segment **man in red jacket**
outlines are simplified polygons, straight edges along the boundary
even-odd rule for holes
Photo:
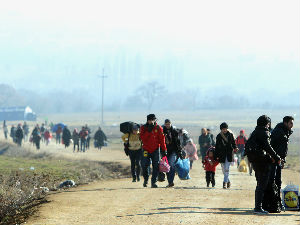
[[[152,169],[153,167],[151,182],[151,188],[157,188],[156,184],[159,171],[159,149],[160,147],[162,156],[166,156],[166,147],[165,140],[162,127],[156,123],[156,116],[153,114],[149,114],[147,117],[147,123],[141,127],[140,133],[140,137],[143,143],[143,154],[142,163],[144,182],[143,187],[147,187],[149,175],[150,159],[152,162]]]

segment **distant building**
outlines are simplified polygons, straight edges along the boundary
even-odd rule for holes
[[[25,121],[36,121],[36,115],[33,111],[29,106],[19,106],[15,107],[0,107],[0,121],[6,120],[7,121],[16,121],[20,120]]]

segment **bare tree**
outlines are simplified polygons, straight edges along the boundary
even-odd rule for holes
[[[138,88],[137,92],[141,97],[143,101],[144,102],[145,102],[147,106],[147,110],[150,112],[152,108],[155,101],[160,97],[161,97],[167,93],[167,92],[164,86],[160,85],[158,82],[154,81],[153,81],[145,84]]]

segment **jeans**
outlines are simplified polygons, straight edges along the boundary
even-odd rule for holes
[[[62,135],[58,134],[56,136],[56,144],[59,143],[60,145],[61,141],[61,136]]]
[[[131,168],[132,178],[134,179],[139,178],[141,169],[141,161],[142,151],[141,149],[139,150],[129,150],[129,156],[131,163]]]
[[[81,139],[80,143],[81,141],[80,151],[81,149],[81,153],[82,151],[85,152],[86,146],[86,139]]]
[[[229,177],[230,166],[231,162],[228,162],[227,157],[225,160],[225,163],[221,163],[222,171],[224,175],[224,179],[223,182],[230,182]]]
[[[172,184],[174,182],[175,172],[175,165],[176,157],[177,157],[175,153],[171,153],[173,154],[167,156],[168,162],[170,166],[170,170],[167,174],[167,179],[169,184]]]
[[[158,181],[157,180],[159,169],[159,150],[156,150],[152,153],[148,153],[147,151],[147,155],[143,154],[142,161],[143,175],[144,179],[144,183],[147,183],[149,178],[149,172],[150,164],[152,161],[152,169],[153,167],[152,174],[151,183],[154,184]],[[145,154],[145,149],[144,152]]]

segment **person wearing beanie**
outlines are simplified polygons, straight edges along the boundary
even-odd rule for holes
[[[280,164],[281,160],[280,156],[275,152],[270,143],[270,133],[271,119],[265,115],[261,115],[257,120],[257,125],[255,129],[248,140],[245,150],[245,153],[252,164],[254,170],[257,183],[255,191],[255,203],[254,214],[268,214],[268,211],[263,210],[263,201],[266,190],[267,189],[271,172],[272,163]]]
[[[147,187],[149,176],[149,170],[151,160],[152,162],[152,169],[153,167],[151,182],[151,188],[157,188],[156,184],[159,171],[159,149],[161,150],[162,156],[167,156],[166,150],[167,150],[165,142],[165,138],[164,136],[162,127],[156,123],[156,116],[153,114],[148,114],[147,117],[147,122],[141,128],[140,133],[140,137],[142,141],[143,145],[143,151],[144,149],[142,160],[142,167],[144,180],[143,187]]]
[[[227,123],[223,122],[220,126],[220,128],[221,132],[217,135],[216,140],[215,154],[215,158],[221,163],[222,169],[224,176],[223,185],[223,189],[230,188],[231,184],[229,177],[230,166],[233,161],[233,153],[238,151],[236,150],[238,150],[236,146],[235,139],[232,133],[230,132],[229,132]]]
[[[247,137],[245,135],[245,130],[241,130],[240,133],[240,135],[235,139],[238,150],[236,153],[238,159],[237,162],[237,167],[239,167],[241,160],[244,156],[244,153],[245,145],[247,141]]]

